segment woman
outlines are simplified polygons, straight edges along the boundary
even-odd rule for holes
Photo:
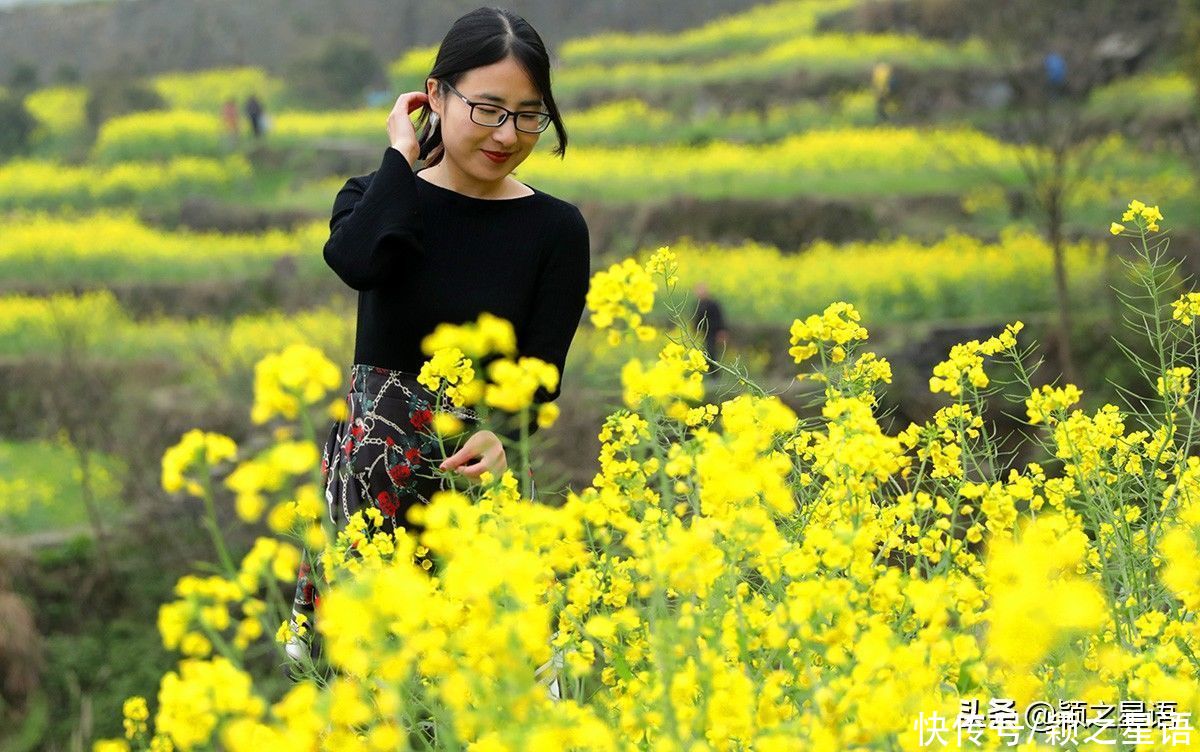
[[[498,475],[508,466],[503,442],[492,430],[473,430],[459,449],[443,459],[427,429],[433,397],[415,378],[426,358],[419,344],[440,322],[473,322],[484,310],[513,323],[519,355],[539,358],[562,369],[584,307],[590,272],[588,227],[577,207],[519,181],[509,174],[529,156],[544,130],[554,125],[558,156],[564,155],[568,137],[550,88],[549,58],[540,36],[523,18],[500,8],[480,8],[456,20],[443,40],[423,91],[401,94],[387,119],[388,146],[376,172],[348,180],[335,199],[324,257],[337,276],[359,293],[354,363],[351,368],[348,419],[331,427],[323,458],[329,514],[340,527],[353,513],[369,505],[379,509],[387,521],[419,534],[420,527],[406,518],[407,510],[444,486],[431,466],[473,480],[486,470]],[[296,609],[311,614],[313,594],[303,570],[296,595]],[[478,426],[474,412],[461,408],[454,412],[469,426]],[[534,402],[555,400],[562,385],[552,391],[540,389]],[[422,110],[415,126],[409,115],[418,107]],[[520,435],[520,427],[506,433],[510,439]]]

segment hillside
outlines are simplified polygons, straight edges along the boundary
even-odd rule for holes
[[[337,32],[357,33],[369,39],[381,58],[393,59],[410,46],[436,44],[456,17],[485,3],[455,0],[434,3],[384,0],[337,1],[309,0],[265,0],[249,3],[233,0],[128,0],[120,3],[104,2],[29,5],[0,10],[0,68],[9,69],[20,63],[34,64],[45,81],[61,66],[76,68],[85,80],[110,70],[133,71],[145,74],[171,70],[191,70],[248,64],[278,73],[312,41]],[[554,49],[554,41],[606,30],[676,31],[755,4],[747,0],[695,0],[681,13],[679,3],[620,0],[567,4],[550,0],[514,0],[504,5],[528,19]]]

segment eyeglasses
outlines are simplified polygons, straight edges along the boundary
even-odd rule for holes
[[[495,104],[472,102],[448,83],[442,82],[448,88],[471,108],[470,117],[474,123],[489,127],[500,127],[510,115],[514,117],[514,124],[517,130],[528,133],[539,133],[545,130],[551,122],[551,116],[547,113],[535,111],[523,111],[515,112]]]

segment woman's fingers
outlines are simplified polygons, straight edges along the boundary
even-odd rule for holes
[[[456,452],[448,457],[439,465],[439,469],[447,470],[451,469],[455,469],[474,456],[474,453],[464,446]]]
[[[453,469],[461,465],[465,462],[481,454],[479,445],[481,440],[477,438],[478,434],[472,434],[467,440],[458,450],[444,460],[439,466],[440,469]]]
[[[480,457],[478,461],[469,465],[465,465],[459,468],[459,472],[471,478],[477,478],[485,471],[490,470],[494,474],[498,474],[504,471],[506,465],[503,450],[487,452]]]
[[[416,145],[416,135],[415,128],[410,117],[410,113],[428,102],[428,96],[423,92],[407,92],[398,97],[387,119],[387,131],[390,142],[394,147],[406,153],[411,152]]]
[[[489,431],[481,431],[472,435],[457,452],[448,457],[439,465],[439,469],[448,470],[456,469],[462,474],[471,478],[478,478],[484,471],[489,470],[496,474],[503,472],[507,467],[505,451],[498,438]],[[465,464],[473,459],[477,460],[469,464]]]
[[[489,453],[485,453],[479,457],[477,461],[471,464],[460,466],[459,471],[463,474],[476,479],[482,472],[491,468],[495,465],[496,458]]]
[[[407,108],[406,112],[410,114],[419,107],[427,103],[428,97],[426,93],[422,92],[415,92],[408,95]]]

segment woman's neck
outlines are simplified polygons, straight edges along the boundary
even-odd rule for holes
[[[445,157],[435,165],[417,171],[421,177],[434,184],[461,194],[480,199],[504,199],[531,195],[532,191],[526,186],[507,174],[495,184],[483,184],[448,164]]]

